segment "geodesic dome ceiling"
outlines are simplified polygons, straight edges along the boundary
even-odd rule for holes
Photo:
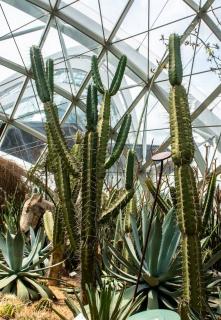
[[[182,53],[184,72],[184,84],[188,90],[192,119],[193,130],[196,147],[195,160],[201,172],[205,170],[205,144],[208,145],[210,159],[216,150],[217,165],[221,165],[221,144],[219,140],[221,129],[221,106],[220,102],[221,86],[221,56],[220,52],[221,40],[221,0],[88,0],[0,0],[0,149],[3,154],[13,156],[29,163],[35,163],[47,146],[44,128],[45,117],[43,107],[38,99],[30,67],[29,50],[32,45],[40,45],[44,58],[52,57],[55,61],[55,101],[58,106],[60,119],[67,138],[71,140],[76,129],[84,130],[85,122],[85,105],[86,89],[91,80],[90,65],[91,56],[97,54],[103,80],[107,87],[115,70],[120,56],[125,53],[128,58],[126,72],[119,93],[113,98],[112,117],[112,128],[117,131],[125,113],[131,113],[133,121],[127,144],[133,144],[141,116],[142,120],[138,140],[138,154],[144,169],[150,164],[150,146],[163,150],[169,148],[168,94],[169,88],[167,72],[167,41],[170,33],[176,32],[182,35]]]

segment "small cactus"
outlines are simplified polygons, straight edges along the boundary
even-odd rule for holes
[[[52,309],[52,301],[50,299],[46,298],[41,298],[43,299],[40,299],[38,303],[35,305],[35,309],[37,312],[40,311],[51,311]]]
[[[0,305],[0,317],[2,317],[4,319],[11,319],[15,317],[17,309],[16,310],[16,305],[15,305],[11,303],[7,303]]]

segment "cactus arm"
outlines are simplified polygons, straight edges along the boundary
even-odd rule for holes
[[[96,56],[92,56],[92,60],[91,69],[93,81],[98,91],[102,94],[104,94],[105,90],[104,91],[103,83],[102,83],[99,71],[97,58]]]
[[[32,65],[32,69],[36,83],[36,87],[40,98],[43,103],[50,101],[50,92],[48,83],[46,77],[43,59],[41,53],[40,48],[36,46],[32,46],[30,52],[31,61]]]
[[[157,203],[161,210],[166,214],[170,209],[170,207],[163,198],[160,194],[158,194],[157,199]],[[152,178],[147,177],[147,180],[146,178],[145,183],[149,191],[154,198],[156,195],[156,188],[153,183],[151,179]]]
[[[65,223],[66,228],[71,246],[71,247],[74,251],[77,248],[75,234],[76,236],[76,225],[74,217],[74,210],[71,197],[70,180],[69,173],[64,167],[61,160],[59,158],[58,160],[58,171],[59,175],[57,181],[59,197],[61,202],[63,215]]]
[[[54,63],[52,59],[48,59],[46,62],[46,76],[50,92],[50,97],[51,99],[49,100],[53,101],[54,87]]]
[[[115,95],[119,89],[122,81],[126,65],[127,61],[127,57],[123,55],[120,59],[118,66],[111,84],[109,91],[111,96]]]
[[[127,158],[126,179],[125,186],[126,190],[116,198],[113,202],[109,207],[109,208],[103,211],[99,220],[100,223],[106,223],[110,217],[114,219],[119,213],[130,201],[133,197],[134,193],[133,182],[134,164],[135,156],[134,151],[130,150],[129,149]]]
[[[133,187],[134,170],[135,154],[133,150],[128,150],[127,159],[126,173],[126,177],[125,186],[126,190],[131,190]]]
[[[121,126],[120,130],[117,137],[115,145],[113,149],[113,151],[110,157],[106,160],[105,165],[105,169],[108,169],[117,161],[121,154],[125,145],[128,135],[131,123],[131,115],[127,115],[124,119]]]
[[[171,34],[169,38],[169,79],[170,83],[172,86],[176,85],[180,85],[182,82],[183,73],[181,57],[180,46],[180,37],[176,34]]]
[[[98,122],[98,111],[97,109],[98,101],[97,88],[93,85],[91,89],[91,98],[92,110],[93,122],[94,128],[93,127],[94,131],[96,127]]]
[[[57,152],[61,154],[63,158],[65,164],[72,170],[73,174],[77,174],[78,170],[71,158],[69,154],[69,151],[64,137],[59,123],[58,113],[57,108],[53,103],[53,94],[52,90],[54,89],[53,80],[53,63],[50,59],[47,63],[47,67],[45,71],[45,69],[43,60],[40,49],[34,45],[31,49],[31,55],[30,53],[31,58],[32,68],[34,75],[36,83],[37,90],[40,98],[44,105],[45,112],[48,125],[51,133],[51,137],[57,149]]]
[[[98,192],[97,193],[97,199],[98,205],[100,208],[101,202],[101,198],[103,185],[105,174],[106,173],[104,164],[105,164],[106,155],[108,143],[110,132],[110,96],[108,92],[106,91],[104,95],[102,104],[99,117],[98,126],[98,148],[96,166],[97,164],[97,184],[98,182],[97,188]]]
[[[104,224],[108,222],[111,219],[115,219],[119,213],[130,201],[133,197],[134,193],[134,190],[133,189],[125,191],[119,198],[118,197],[115,201],[108,209],[103,211],[100,218],[99,217],[99,222],[100,224]]]

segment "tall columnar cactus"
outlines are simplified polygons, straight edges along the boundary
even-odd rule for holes
[[[86,285],[89,284],[95,286],[96,276],[96,254],[98,246],[98,232],[102,225],[109,221],[110,217],[113,218],[118,214],[120,209],[124,208],[133,196],[134,192],[133,181],[134,153],[130,150],[128,153],[126,176],[125,191],[110,204],[108,208],[102,208],[102,193],[106,170],[110,168],[119,158],[125,145],[131,122],[131,116],[129,115],[124,118],[111,155],[107,159],[107,153],[108,143],[110,136],[111,100],[111,96],[117,93],[121,83],[126,63],[126,58],[124,55],[120,60],[117,69],[109,90],[105,89],[99,73],[97,58],[93,55],[92,60],[92,73],[94,85],[89,86],[87,94],[87,104],[86,108],[87,128],[84,138],[82,152],[82,179],[81,186],[82,190],[81,239],[81,288],[83,302],[86,302]],[[97,105],[98,103],[97,90],[103,95],[100,112],[98,117]]]
[[[46,67],[44,64],[40,49],[34,45],[31,49],[30,53],[32,68],[38,94],[43,104],[46,117],[46,122],[45,126],[47,137],[49,154],[48,155],[48,159],[50,163],[50,167],[52,168],[59,197],[59,201],[63,215],[63,219],[61,219],[56,215],[60,213],[56,210],[55,217],[55,225],[54,240],[59,251],[57,240],[62,241],[61,239],[63,223],[60,223],[64,220],[72,248],[76,249],[76,235],[75,228],[76,224],[73,203],[71,197],[72,190],[71,189],[70,176],[78,176],[79,174],[78,170],[79,165],[73,154],[70,154],[66,141],[59,123],[59,120],[57,107],[54,103],[53,99],[54,91],[54,71],[53,60],[49,59],[46,63]]]
[[[199,234],[200,230],[199,202],[196,190],[196,184],[193,170],[190,165],[194,156],[194,147],[191,124],[191,120],[186,91],[182,84],[182,66],[180,48],[180,39],[178,35],[172,34],[169,39],[169,79],[171,86],[169,97],[170,117],[171,146],[172,152],[172,157],[175,167],[175,180],[177,199],[177,215],[179,227],[182,235],[182,254],[183,286],[183,297],[180,309],[182,320],[189,319],[188,314],[189,308],[194,310],[199,314],[203,316],[205,309],[205,290],[202,275],[202,260]]]
[[[116,217],[120,209],[124,208],[134,195],[133,180],[134,152],[130,150],[128,153],[125,190],[106,208],[102,208],[102,200],[103,186],[106,172],[119,158],[125,145],[131,123],[131,116],[127,115],[124,119],[116,140],[111,156],[107,157],[107,151],[111,128],[110,122],[111,114],[111,97],[116,94],[119,89],[123,76],[126,64],[126,56],[121,58],[109,90],[105,89],[100,77],[97,58],[93,55],[92,60],[92,74],[94,85],[88,87],[86,109],[87,127],[84,136],[77,135],[76,144],[71,150],[69,150],[60,126],[57,108],[53,101],[53,93],[54,89],[53,78],[53,61],[49,58],[45,67],[39,47],[31,47],[31,55],[32,69],[36,83],[38,94],[44,106],[46,117],[46,130],[48,145],[49,157],[53,163],[53,171],[60,202],[63,214],[63,220],[69,236],[70,243],[73,249],[76,249],[76,234],[75,230],[76,220],[76,216],[75,211],[79,208],[76,204],[79,192],[81,189],[81,204],[80,208],[81,214],[81,285],[83,302],[85,301],[86,293],[86,284],[94,286],[96,279],[95,273],[96,269],[96,254],[98,246],[98,232],[101,227],[112,218]],[[98,99],[98,90],[103,97],[99,116],[97,111]],[[73,179],[78,182],[80,183],[73,183]],[[57,234],[58,229],[56,226],[55,230]],[[77,191],[73,196],[73,190]],[[59,220],[57,216],[55,223]]]

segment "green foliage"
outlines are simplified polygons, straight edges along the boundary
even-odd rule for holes
[[[161,307],[173,308],[176,307],[181,291],[181,287],[182,281],[180,273],[180,268],[181,264],[178,252],[180,233],[176,221],[175,210],[171,209],[164,219],[162,224],[157,216],[155,218],[152,227],[149,242],[146,253],[141,278],[138,287],[138,293],[142,293],[147,299],[147,305],[149,309],[155,309]],[[127,252],[127,259],[113,245],[108,245],[104,257],[104,262],[107,270],[116,278],[131,285],[130,289],[132,296],[134,291],[142,255],[142,247],[147,233],[149,222],[149,212],[142,210],[142,222],[141,226],[137,225],[136,221],[133,215],[131,217],[132,234],[127,234],[122,235],[125,248]]]
[[[134,153],[130,150],[128,154],[126,180],[125,188],[124,192],[112,202],[106,210],[102,210],[102,204],[103,186],[107,168],[110,168],[119,158],[125,145],[131,123],[131,116],[125,117],[120,130],[114,147],[112,153],[108,159],[106,159],[111,126],[111,96],[115,94],[119,88],[123,75],[126,63],[126,57],[121,58],[112,82],[110,90],[105,90],[99,73],[97,58],[93,56],[92,61],[92,74],[95,87],[88,87],[86,112],[87,120],[87,130],[84,136],[82,149],[81,184],[82,193],[81,216],[81,290],[83,302],[87,302],[86,289],[86,285],[92,285],[94,288],[96,284],[96,261],[98,253],[98,234],[102,226],[118,215],[121,209],[125,207],[132,197],[134,193],[133,183]],[[103,96],[99,116],[97,114],[97,105],[98,101],[97,94],[98,90]]]
[[[202,272],[202,261],[200,241],[199,235],[201,227],[199,206],[199,202],[194,174],[190,165],[193,159],[194,153],[194,147],[191,124],[191,120],[187,95],[185,89],[181,84],[182,80],[182,66],[180,52],[180,39],[176,34],[172,34],[169,40],[169,77],[171,88],[169,97],[170,117],[171,148],[173,161],[175,165],[175,181],[177,204],[177,218],[181,234],[183,285],[183,294],[181,308],[182,319],[187,319],[189,307],[203,316],[205,313],[205,284]]]
[[[39,252],[41,248],[42,232],[40,231],[37,235],[34,241],[31,251],[28,256],[24,257],[25,247],[25,243],[23,235],[20,231],[14,235],[7,232],[5,239],[1,234],[0,241],[0,247],[3,257],[3,262],[0,263],[0,290],[4,293],[13,293],[17,295],[19,299],[26,300],[33,300],[38,299],[41,297],[50,297],[52,300],[54,297],[52,291],[44,285],[39,283],[36,279],[40,277],[39,271],[40,272],[46,268],[37,269],[37,266],[42,262],[50,255],[50,251],[39,259],[40,254]]]
[[[66,304],[72,312],[74,316],[76,316],[81,313],[86,320],[126,320],[139,306],[143,299],[139,296],[134,302],[130,300],[124,298],[125,290],[118,291],[114,290],[111,286],[106,286],[96,290],[87,286],[86,292],[87,296],[88,304],[87,306],[84,305],[77,295],[76,296],[77,301],[80,307],[81,308],[77,307],[73,299],[69,297],[65,300]],[[54,309],[55,313],[59,315],[62,320],[68,320],[60,314]]]
[[[63,232],[63,220],[64,219],[66,228],[72,248],[76,250],[75,214],[72,201],[71,200],[71,184],[70,175],[79,176],[79,165],[73,154],[70,153],[63,133],[60,126],[57,107],[53,102],[54,87],[53,78],[54,71],[53,60],[49,59],[46,63],[46,68],[45,68],[40,49],[36,46],[32,46],[30,53],[33,73],[35,78],[36,87],[40,98],[43,103],[46,116],[46,131],[48,143],[49,155],[49,162],[53,171],[58,192],[61,210],[56,210],[55,215],[55,223],[54,244],[57,244],[55,240],[60,239]],[[56,215],[62,212],[64,214],[62,219]]]

